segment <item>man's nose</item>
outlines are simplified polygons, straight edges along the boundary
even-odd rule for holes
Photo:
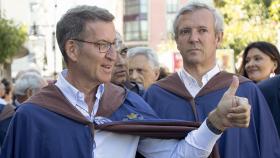
[[[189,38],[189,41],[194,42],[200,41],[199,40],[199,33],[196,31],[191,31]]]
[[[119,66],[126,65],[126,60],[121,54],[120,55],[118,51],[117,53],[116,62],[116,66]]]
[[[129,72],[130,79],[136,80],[138,77],[138,73],[134,70],[133,70]]]

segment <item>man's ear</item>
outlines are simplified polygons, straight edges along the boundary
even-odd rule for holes
[[[157,81],[159,77],[160,73],[160,69],[159,68],[154,70],[155,76],[154,80],[155,79],[154,81]]]
[[[216,40],[217,44],[216,42],[216,48],[220,48],[223,40],[223,32],[219,32],[217,33],[216,34]]]
[[[28,90],[27,88],[26,94],[27,98],[31,97],[33,94],[32,90],[29,88]]]
[[[65,44],[65,50],[68,57],[71,61],[76,62],[78,58],[78,46],[75,42],[75,41],[72,40],[68,40]]]

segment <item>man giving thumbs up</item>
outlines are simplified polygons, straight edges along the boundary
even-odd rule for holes
[[[214,124],[213,129],[215,129],[216,133],[220,133],[228,127],[245,127],[249,126],[248,128],[231,128],[225,131],[219,141],[219,150],[221,158],[280,158],[280,142],[273,119],[266,102],[258,87],[251,81],[243,77],[239,76],[239,87],[236,77],[233,78],[233,82],[231,86],[232,78],[233,74],[220,70],[216,60],[216,49],[222,44],[223,34],[223,17],[216,8],[200,1],[190,1],[187,5],[181,8],[175,18],[173,25],[173,29],[178,50],[182,56],[183,60],[183,66],[181,70],[172,74],[168,77],[156,83],[148,88],[144,97],[145,99],[162,119],[179,119],[189,121],[201,122],[208,117],[208,126]],[[250,103],[252,111],[250,119],[250,125],[247,116],[250,111],[245,108]],[[228,86],[232,87],[227,92]]]
[[[220,133],[229,127],[247,127],[249,126],[250,118],[250,111],[251,107],[248,102],[247,98],[235,96],[235,94],[237,90],[239,85],[239,81],[237,76],[233,76],[233,79],[231,84],[229,88],[224,94],[216,109],[215,109],[211,112],[210,113],[208,117],[209,121],[207,121],[208,126],[213,127],[212,130],[213,130],[217,133]],[[214,127],[210,125],[215,123]]]

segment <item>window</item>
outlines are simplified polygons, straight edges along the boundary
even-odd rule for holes
[[[168,13],[176,13],[178,8],[178,0],[166,0],[167,10],[166,8],[167,12]]]
[[[124,37],[125,41],[140,41],[147,40],[148,32],[148,25],[147,19],[148,5],[147,0],[125,0],[125,6],[124,25]]]
[[[173,33],[173,24],[176,14],[176,13],[178,10],[178,4],[179,4],[178,0],[166,0],[166,16],[167,22],[166,20],[167,26],[167,31],[171,33],[172,31]]]

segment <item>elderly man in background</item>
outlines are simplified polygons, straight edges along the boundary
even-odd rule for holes
[[[31,72],[26,71],[19,76],[18,77],[15,84],[14,89],[15,100],[14,105],[17,106],[19,105],[36,93],[43,87],[47,85],[46,81],[38,74],[39,73],[29,71]],[[10,122],[14,113],[14,107],[10,104],[4,106],[0,105],[0,148],[2,144],[8,128]]]
[[[18,77],[15,83],[14,89],[15,101],[15,105],[17,106],[21,104],[25,101],[30,97],[36,93],[42,88],[46,86],[47,84],[46,80],[40,75],[37,73],[32,71],[28,72],[29,71],[25,72]]]
[[[160,66],[157,55],[156,54],[151,48],[145,47],[135,47],[128,50],[128,61],[129,73],[129,77],[130,81],[134,81],[134,82],[142,84],[146,90],[152,83],[154,83],[158,79],[160,72]]]

